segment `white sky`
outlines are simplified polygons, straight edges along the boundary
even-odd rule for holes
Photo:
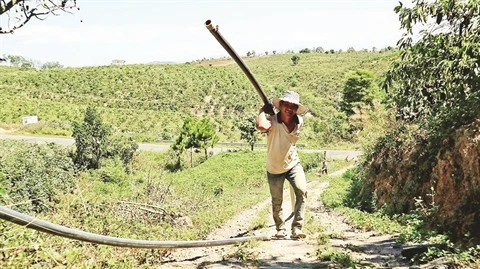
[[[210,18],[214,25],[219,25],[220,32],[224,37],[240,55],[246,55],[247,51],[255,50],[256,54],[274,50],[280,52],[291,49],[297,51],[303,48],[323,47],[325,49],[345,50],[350,47],[357,49],[377,47],[395,46],[401,35],[397,14],[393,10],[399,0],[300,0],[278,1],[257,0],[193,1],[153,0],[147,1],[121,0],[76,0],[81,10],[73,14],[63,13],[59,16],[50,16],[45,21],[33,20],[13,34],[0,34],[0,56],[9,55],[18,55],[44,63],[57,61],[66,66],[85,66],[108,65],[114,59],[124,59],[127,64],[146,63],[157,61],[185,62],[205,58],[216,58],[228,55],[203,24]]]

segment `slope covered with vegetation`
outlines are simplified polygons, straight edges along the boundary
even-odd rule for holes
[[[164,167],[170,160],[169,154],[144,151],[136,155],[128,173],[122,165],[114,161],[104,161],[101,168],[93,170],[74,170],[67,151],[54,145],[37,145],[19,141],[0,141],[0,204],[5,204],[14,209],[57,224],[93,233],[126,238],[149,240],[199,240],[204,238],[215,228],[223,224],[238,212],[251,207],[269,196],[264,166],[266,156],[264,151],[252,151],[224,152],[214,156],[195,167],[171,173]],[[0,268],[63,267],[82,266],[86,268],[110,267],[115,268],[149,268],[161,265],[164,258],[172,250],[164,249],[147,249],[119,248],[71,240],[33,230],[5,221],[0,221]],[[310,180],[319,167],[318,154],[300,154]],[[344,160],[330,162],[331,173],[348,164]],[[11,181],[20,188],[9,188]],[[24,173],[27,167],[32,173]]]
[[[98,107],[104,120],[120,132],[134,133],[137,141],[148,141],[169,140],[176,137],[180,131],[185,116],[208,117],[213,119],[221,141],[240,141],[240,133],[237,125],[245,116],[256,113],[261,106],[261,100],[253,87],[237,65],[233,64],[220,66],[190,63],[170,65],[136,65],[71,68],[57,68],[40,70],[29,68],[1,67],[0,78],[0,123],[4,128],[19,127],[22,116],[38,115],[40,123],[23,128],[20,132],[29,133],[71,136],[71,120],[79,120],[88,105]],[[292,88],[300,92],[302,100],[309,108],[311,117],[307,121],[303,141],[311,146],[328,145],[344,140],[356,140],[348,135],[349,129],[345,114],[339,110],[345,77],[348,72],[358,69],[372,70],[377,76],[381,76],[396,54],[391,52],[337,52],[333,53],[306,53],[298,54],[299,58],[297,65],[290,60],[294,54],[281,54],[248,59],[248,65],[260,83],[269,98],[280,96],[284,90]]]
[[[395,9],[399,15],[401,25],[405,32],[404,36],[399,42],[401,50],[399,59],[394,62],[386,74],[384,86],[389,90],[389,98],[396,109],[397,119],[389,133],[378,141],[361,166],[355,180],[355,188],[352,188],[352,197],[359,198],[351,204],[368,211],[382,210],[390,214],[397,214],[418,210],[423,211],[423,226],[446,233],[453,242],[470,246],[478,246],[480,242],[480,211],[478,205],[478,198],[480,194],[480,144],[479,140],[480,100],[480,1],[414,1],[414,7],[400,5]],[[415,26],[422,30],[417,34],[414,30]]]

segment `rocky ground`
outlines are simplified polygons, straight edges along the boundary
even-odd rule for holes
[[[329,261],[320,261],[316,254],[320,246],[318,238],[327,238],[329,247],[345,253],[359,262],[361,268],[409,268],[408,263],[401,255],[402,248],[396,245],[394,241],[394,235],[378,235],[373,232],[365,232],[352,229],[345,221],[343,217],[326,209],[318,199],[322,191],[328,187],[328,183],[315,180],[309,183],[308,190],[309,199],[307,205],[307,218],[311,218],[325,228],[320,232],[313,233],[306,230],[307,239],[295,240],[291,239],[259,241],[245,245],[236,245],[189,249],[179,249],[172,251],[160,268],[342,268]],[[269,221],[266,227],[253,231],[249,230],[252,222],[258,216],[259,212],[270,206],[270,198],[241,213],[227,223],[210,234],[208,239],[224,239],[246,234],[261,235],[273,235],[275,231],[273,222],[268,214]],[[288,189],[285,190],[284,212],[291,212],[290,198]],[[288,228],[291,220],[286,223]]]

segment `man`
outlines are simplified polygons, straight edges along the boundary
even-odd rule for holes
[[[288,91],[280,98],[273,98],[272,103],[279,113],[274,113],[272,104],[268,104],[262,107],[257,118],[256,127],[258,130],[267,134],[267,159],[266,163],[267,175],[272,201],[272,212],[277,232],[274,237],[283,238],[286,236],[285,222],[282,215],[283,187],[285,179],[289,181],[294,190],[295,196],[294,217],[292,223],[291,238],[305,238],[306,236],[302,229],[304,218],[306,199],[306,177],[297,152],[296,143],[300,134],[300,129],[303,124],[303,119],[300,115],[306,112],[307,108],[299,102],[299,94],[293,91]]]

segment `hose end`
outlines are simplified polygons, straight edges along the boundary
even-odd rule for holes
[[[213,31],[217,28],[215,27],[214,27],[211,20],[207,20],[205,23],[205,27],[206,26],[208,30]]]

